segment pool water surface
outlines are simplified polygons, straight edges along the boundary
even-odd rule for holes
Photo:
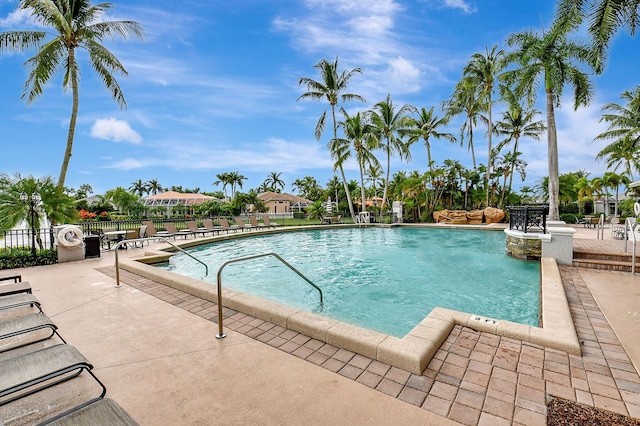
[[[175,254],[163,269],[216,284],[216,271],[227,260],[258,253],[273,252],[278,254],[322,289],[324,296],[324,308],[320,309],[318,292],[307,283],[273,257],[265,257],[227,265],[223,272],[223,286],[324,315],[339,320],[402,338],[437,306],[497,319],[538,326],[540,313],[540,264],[512,258],[505,254],[505,233],[500,231],[394,227],[390,228],[350,228],[313,230],[264,235],[225,241],[189,249],[192,254],[209,265],[210,276],[202,278],[204,267],[184,254]]]

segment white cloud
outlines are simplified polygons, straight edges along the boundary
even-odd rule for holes
[[[5,27],[13,28],[12,27],[22,26],[27,23],[33,24],[31,17],[31,13],[23,9],[18,9],[8,14],[7,18],[0,18],[0,28]]]
[[[110,140],[116,142],[127,142],[135,144],[138,144],[142,142],[142,138],[139,133],[132,129],[128,123],[128,122],[111,117],[112,118],[98,119],[96,120],[91,130],[91,136],[94,137],[105,140]]]
[[[445,7],[460,9],[465,13],[469,14],[474,13],[475,13],[477,9],[473,6],[469,4],[466,0],[444,0],[444,3]]]

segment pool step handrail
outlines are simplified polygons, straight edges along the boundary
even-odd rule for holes
[[[624,252],[627,253],[627,245],[629,238],[629,234],[633,237],[632,255],[632,265],[631,274],[633,275],[635,274],[636,252],[636,244],[637,238],[635,230],[638,225],[638,223],[635,217],[628,217],[625,222],[625,230],[624,239],[625,243],[624,248]]]
[[[266,253],[262,253],[231,259],[226,261],[219,267],[217,275],[217,288],[218,310],[218,318],[219,332],[216,336],[216,338],[221,339],[226,337],[226,335],[223,331],[222,300],[222,272],[225,267],[230,264],[267,256],[272,256],[276,258],[308,283],[318,291],[320,296],[320,302],[321,310],[323,307],[323,294],[321,289],[309,279],[275,252],[268,252]]]
[[[208,265],[199,259],[198,259],[177,245],[168,240],[166,237],[160,236],[153,236],[149,237],[139,238],[134,239],[122,240],[117,243],[114,247],[115,253],[116,282],[116,287],[120,287],[120,278],[119,261],[118,254],[120,246],[127,243],[132,242],[141,242],[153,240],[162,240],[193,259],[197,262],[201,264],[205,267],[205,276],[208,276]]]

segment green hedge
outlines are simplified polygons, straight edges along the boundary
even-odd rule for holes
[[[30,248],[25,248],[23,249],[0,249],[0,270],[11,269],[34,266],[44,265],[48,265],[57,263],[57,252],[55,249],[37,250],[35,258],[33,257]]]

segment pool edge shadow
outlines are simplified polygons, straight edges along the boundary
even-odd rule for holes
[[[556,260],[552,258],[541,258],[541,327],[530,326],[437,307],[406,335],[400,338],[353,325],[255,296],[229,289],[222,289],[223,306],[300,333],[327,343],[420,375],[456,325],[515,339],[577,355],[582,353]],[[166,271],[161,271],[147,263],[167,252],[148,252],[140,258],[122,259],[119,264],[122,269],[217,304],[217,290],[215,285]]]

